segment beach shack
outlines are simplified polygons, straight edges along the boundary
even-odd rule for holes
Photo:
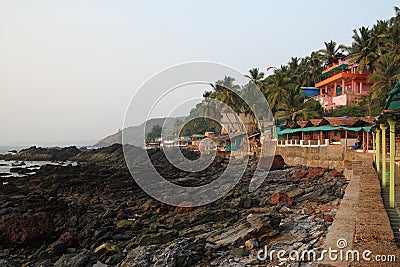
[[[358,117],[354,118],[350,117],[324,117],[321,119],[315,120],[291,122],[286,125],[282,131],[277,127],[278,135],[278,145],[282,146],[286,145],[315,146],[340,145],[345,147],[345,149],[351,148],[367,150],[372,149],[372,136],[370,132],[373,125],[373,117]]]

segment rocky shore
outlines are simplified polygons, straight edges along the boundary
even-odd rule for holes
[[[347,182],[340,172],[319,168],[294,167],[284,166],[282,159],[276,156],[274,167],[260,188],[252,193],[248,193],[248,186],[257,162],[250,162],[241,181],[229,194],[212,204],[195,208],[184,208],[168,206],[151,198],[136,185],[125,165],[121,144],[95,150],[83,150],[73,147],[53,150],[49,149],[31,148],[12,155],[1,155],[0,160],[27,160],[74,161],[77,165],[59,166],[44,165],[35,174],[19,177],[0,177],[0,262],[0,266],[235,266],[266,264],[256,257],[257,251],[265,246],[269,249],[302,250],[320,247],[342,198]],[[224,170],[229,159],[217,158],[210,167],[200,173],[188,174],[170,166],[161,151],[151,151],[150,158],[163,176],[180,185],[209,183]],[[195,152],[183,151],[188,159],[198,157]],[[131,147],[132,151],[139,148]]]

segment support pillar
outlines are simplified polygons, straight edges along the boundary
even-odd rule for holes
[[[337,95],[337,85],[338,84],[334,83],[334,88],[333,97],[336,97]]]
[[[348,143],[348,132],[349,131],[345,130],[345,151],[347,151]]]
[[[379,125],[377,125],[376,130],[376,166],[378,174],[380,173],[380,130]]]
[[[388,121],[390,128],[390,179],[389,198],[390,208],[394,208],[395,206],[395,121],[391,118],[389,118]]]
[[[376,164],[376,149],[375,140],[376,142],[375,136],[375,132],[372,132],[372,140],[373,138],[372,142],[373,154],[374,161]]]
[[[365,143],[365,133],[366,132],[362,131],[362,148],[364,153],[366,151],[365,146],[366,148]]]
[[[383,124],[381,124],[380,127],[382,131],[382,170],[381,174],[382,180],[382,187],[386,187],[386,179],[387,181],[386,172],[386,131],[387,127]]]
[[[342,82],[341,87],[342,85],[342,94],[345,94],[345,79],[342,79],[341,82]]]

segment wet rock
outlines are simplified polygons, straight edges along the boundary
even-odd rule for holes
[[[18,167],[12,167],[14,168],[10,168],[10,172],[13,173],[22,174],[20,175],[28,173],[30,171],[26,168]]]
[[[20,191],[15,184],[8,182],[9,183],[4,183],[0,182],[0,194],[12,194],[17,192]]]

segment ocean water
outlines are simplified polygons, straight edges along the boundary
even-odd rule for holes
[[[49,165],[66,166],[71,164],[72,166],[76,166],[77,164],[76,162],[72,162],[68,161],[64,162],[40,161],[16,161],[12,160],[10,161],[0,160],[0,181],[2,179],[1,178],[18,177],[22,176],[35,174],[37,170],[39,170],[41,166],[45,165]],[[11,172],[11,168],[24,168],[29,170],[26,174],[20,174],[13,172]]]
[[[6,154],[13,150],[19,151],[27,147],[21,146],[0,146],[0,154]]]
[[[34,174],[40,167],[47,164],[65,166],[70,164],[75,165],[78,163],[69,161],[63,162],[41,161],[18,161],[12,160],[10,161],[0,160],[0,180],[2,178],[17,177]],[[19,151],[28,147],[20,146],[0,146],[0,154],[5,154],[12,153],[9,151]],[[23,168],[27,168],[29,171],[25,174],[19,174],[10,171],[13,167]]]

